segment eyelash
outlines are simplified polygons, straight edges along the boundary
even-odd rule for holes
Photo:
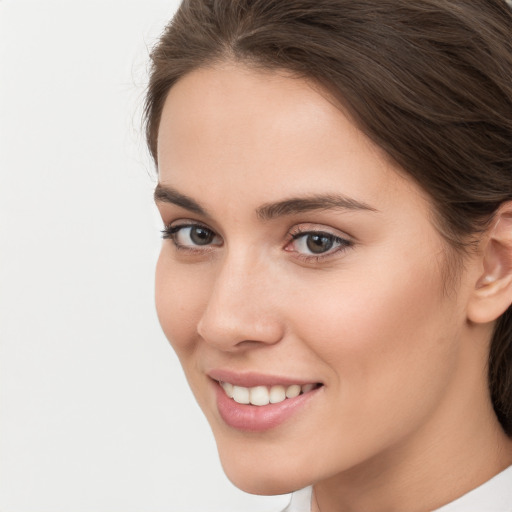
[[[305,229],[297,228],[292,232],[287,233],[291,239],[285,244],[285,250],[292,242],[303,239],[306,240],[307,236],[318,236],[328,238],[332,244],[337,244],[336,248],[330,248],[323,253],[315,254],[306,254],[296,251],[296,257],[303,261],[317,263],[325,260],[340,252],[343,252],[353,245],[352,241],[348,239],[340,237],[326,231],[311,229]]]
[[[318,263],[332,257],[339,252],[343,252],[353,245],[352,241],[348,239],[340,237],[326,231],[311,229],[304,230],[298,227],[293,230],[289,231],[287,235],[289,237],[284,246],[284,250],[291,252],[295,252],[298,259],[307,263]],[[212,234],[214,238],[219,236],[213,230],[202,224],[193,222],[180,224],[173,226],[169,225],[164,227],[162,234],[163,239],[170,239],[177,250],[192,253],[205,253],[205,251],[211,250],[212,244],[186,246],[177,240],[178,233],[187,228],[200,228]],[[316,254],[305,254],[298,251],[294,251],[287,249],[293,242],[303,239],[305,240],[308,236],[318,236],[327,238],[335,247],[329,249],[323,253]]]
[[[186,223],[180,224],[173,226],[168,225],[161,231],[163,239],[170,239],[173,243],[176,249],[182,251],[186,251],[190,253],[203,253],[207,250],[211,248],[211,245],[206,245],[201,248],[201,245],[193,246],[188,246],[183,244],[178,241],[177,237],[179,232],[187,228],[200,228],[211,233],[215,236],[218,237],[215,232],[206,226],[199,223],[191,223]]]

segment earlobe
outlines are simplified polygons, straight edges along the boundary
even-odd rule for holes
[[[486,323],[494,321],[505,312],[512,303],[512,202],[506,202],[499,208],[484,238],[481,256],[483,264],[483,271],[476,282],[468,307],[468,319],[476,323]]]

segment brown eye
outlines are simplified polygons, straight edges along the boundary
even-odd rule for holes
[[[194,224],[185,224],[166,228],[163,232],[164,238],[170,238],[178,248],[187,248],[191,249],[210,246],[218,246],[222,245],[222,239],[212,230],[202,225]]]
[[[207,245],[211,243],[215,237],[214,232],[208,229],[201,226],[194,226],[190,228],[190,240],[196,245]]]
[[[308,231],[306,232],[300,232],[292,235],[293,240],[287,247],[287,251],[295,252],[301,257],[307,259],[308,257],[317,258],[323,256],[329,256],[337,252],[345,249],[352,245],[351,241],[328,232],[320,231]]]
[[[334,243],[334,237],[323,234],[310,234],[305,237],[306,241],[306,245],[309,251],[314,254],[320,254],[329,251],[333,247]]]

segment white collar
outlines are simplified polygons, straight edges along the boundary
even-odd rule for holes
[[[512,512],[512,465],[478,487],[452,502],[438,509],[433,512],[468,512],[472,511],[485,512]]]
[[[512,512],[512,465],[500,473],[478,487],[452,502],[432,512]],[[312,487],[308,487],[292,494],[291,502],[283,512],[311,512]]]

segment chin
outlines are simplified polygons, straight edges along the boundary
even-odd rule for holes
[[[307,482],[300,483],[282,474],[278,475],[272,472],[250,470],[250,468],[243,470],[238,470],[235,468],[227,468],[223,463],[223,467],[227,477],[237,488],[247,493],[257,495],[266,495],[266,496],[287,494],[307,486]]]
[[[306,463],[293,463],[291,456],[275,453],[279,450],[273,450],[271,446],[261,446],[257,449],[265,451],[260,457],[253,448],[246,451],[240,446],[236,447],[230,446],[223,447],[218,443],[219,456],[224,471],[229,480],[238,488],[247,493],[258,495],[276,495],[287,494],[303,488],[311,484],[313,479],[304,469],[309,467]],[[252,442],[248,438],[247,443]]]

